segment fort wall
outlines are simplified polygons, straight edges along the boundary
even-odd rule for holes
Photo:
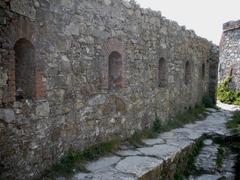
[[[197,36],[194,32],[167,19],[158,12],[140,8],[137,4],[118,0],[38,0],[31,1],[25,0],[0,1],[0,161],[1,173],[0,177],[14,179],[29,179],[39,176],[43,170],[51,166],[70,149],[83,149],[97,143],[117,138],[127,138],[135,132],[150,127],[156,116],[163,122],[170,120],[176,115],[200,103],[204,95],[210,95],[214,100],[217,81],[218,57],[218,48],[207,40]]]

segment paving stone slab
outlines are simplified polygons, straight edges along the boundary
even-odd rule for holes
[[[159,166],[163,163],[163,161],[155,158],[150,157],[136,156],[131,156],[133,157],[128,157],[118,163],[115,168],[120,171],[125,173],[129,173],[134,174],[138,177],[140,177],[147,173],[153,169]]]
[[[133,156],[142,155],[142,153],[138,151],[134,150],[120,150],[122,151],[118,151],[114,154],[121,156]]]
[[[179,149],[175,146],[164,144],[162,145],[156,145],[151,147],[139,148],[138,147],[138,151],[142,152],[144,155],[149,156],[154,156],[164,160],[173,159],[174,159],[176,155],[179,151]]]
[[[109,168],[114,164],[116,164],[119,160],[120,162],[121,158],[117,156],[114,156],[110,157],[102,158],[94,162],[89,163],[86,168],[90,171],[92,171],[92,172],[107,168],[108,166]]]
[[[204,174],[206,175],[202,175],[197,177],[190,177],[189,180],[217,180],[222,177],[220,175],[216,175]]]
[[[118,171],[118,170],[111,168],[107,168],[109,169],[103,169],[94,173],[88,174],[80,173],[74,176],[75,177],[71,179],[73,180],[137,180],[137,177],[132,174],[123,173]]]
[[[158,138],[156,139],[149,139],[143,140],[143,143],[150,146],[160,144],[165,144],[166,143],[165,140],[161,139],[162,138]]]

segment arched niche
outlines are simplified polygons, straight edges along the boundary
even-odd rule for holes
[[[184,74],[185,72],[184,77],[185,85],[188,85],[190,83],[191,77],[191,71],[190,62],[188,61],[186,61],[185,65],[185,69]]]
[[[16,100],[18,101],[22,99],[32,99],[35,97],[36,91],[36,70],[35,55],[35,51],[34,47],[31,42],[26,39],[23,38],[18,40],[15,44],[14,48],[15,54],[15,74],[16,94]]]
[[[206,70],[205,63],[203,63],[201,69],[201,77],[203,81],[205,78],[205,72]]]
[[[115,51],[114,51],[109,55],[108,66],[108,88],[111,90],[116,90],[122,88],[123,80],[123,67],[122,56],[119,52]]]
[[[123,43],[119,39],[115,38],[110,38],[106,43],[104,46],[103,51],[104,57],[105,55],[105,59],[103,62],[101,70],[102,74],[102,88],[106,90],[117,90],[125,87],[125,83],[124,74],[125,72],[124,67],[125,55],[125,51]]]
[[[165,87],[167,84],[167,75],[166,71],[167,73],[166,61],[162,56],[159,60],[158,67],[158,83],[159,87]]]

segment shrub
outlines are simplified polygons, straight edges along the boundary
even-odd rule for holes
[[[153,124],[152,129],[154,132],[160,133],[161,131],[162,125],[160,120],[156,115],[156,118]]]
[[[224,103],[231,104],[240,105],[240,92],[231,90],[229,86],[230,83],[232,79],[232,77],[229,77],[225,79],[219,86],[217,90],[217,96],[218,100],[219,100]]]

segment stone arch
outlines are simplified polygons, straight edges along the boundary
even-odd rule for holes
[[[185,64],[185,76],[184,74],[185,78],[184,76],[185,84],[188,85],[191,79],[191,70],[190,63],[188,60]]]
[[[166,62],[165,58],[161,57],[159,60],[158,69],[158,83],[159,87],[165,87],[167,85],[167,81],[166,72],[167,71],[166,68]]]
[[[201,77],[203,81],[205,78],[205,74],[206,70],[205,63],[202,63],[201,72]]]
[[[123,80],[123,76],[122,57],[120,53],[116,51],[114,51],[109,55],[108,66],[108,87],[110,90],[114,90],[122,88]]]
[[[16,94],[16,100],[20,100],[25,98],[28,99],[32,99],[35,97],[36,93],[36,72],[35,55],[35,51],[34,47],[31,42],[24,38],[18,40],[15,44],[14,48],[15,54],[15,74]]]
[[[105,89],[119,89],[124,87],[124,66],[125,54],[125,50],[122,43],[119,39],[115,38],[110,38],[106,43],[104,46],[103,51],[103,53],[105,57],[105,59],[102,65],[101,72],[102,70],[102,87]],[[117,76],[115,75],[119,74],[118,79],[119,80],[112,80],[114,79],[109,76],[112,75]],[[115,88],[113,88],[114,86],[115,84]]]

